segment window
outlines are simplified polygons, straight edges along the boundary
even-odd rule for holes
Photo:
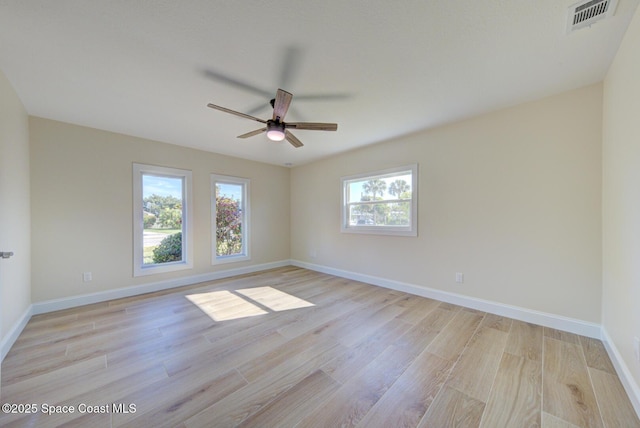
[[[213,264],[225,263],[246,260],[250,260],[249,249],[249,183],[248,179],[219,175],[211,175],[212,199],[212,230],[216,234],[213,238],[212,259]]]
[[[134,196],[133,207],[134,276],[140,276],[192,268],[191,197],[191,171],[139,164],[133,164],[133,192]]]
[[[374,172],[345,177],[341,178],[342,190],[342,212],[341,231],[349,233],[360,233],[411,236],[417,236],[417,164]]]

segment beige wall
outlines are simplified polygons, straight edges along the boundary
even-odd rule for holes
[[[291,178],[292,220],[292,258],[300,261],[446,291],[596,323],[600,322],[601,298],[601,141],[602,85],[588,87],[351,152],[293,169]],[[414,162],[419,163],[419,234],[418,238],[340,234],[340,177]],[[465,284],[455,284],[455,272],[464,272]]]
[[[602,322],[603,327],[619,351],[636,382],[640,386],[640,363],[635,362],[632,343],[634,336],[640,337],[640,115],[640,8],[636,13],[604,82],[603,133],[603,312]]]
[[[16,255],[9,259],[0,260],[0,341],[6,339],[7,335],[20,319],[31,303],[30,278],[31,265],[30,246],[30,182],[28,117],[22,104],[6,77],[0,71],[0,251],[13,251]]]
[[[38,302],[217,271],[289,259],[289,172],[287,168],[264,164],[39,118],[30,117],[32,179],[33,301]],[[194,217],[194,269],[134,278],[132,260],[132,166],[134,162],[191,170],[193,175]],[[210,173],[238,176],[251,179],[251,261],[211,266],[210,234]],[[82,279],[82,272],[92,272],[93,281],[84,283]]]

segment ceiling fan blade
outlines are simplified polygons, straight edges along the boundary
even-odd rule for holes
[[[251,92],[258,94],[267,98],[271,96],[272,93],[266,90],[257,87],[248,83],[238,80],[234,78],[218,72],[209,69],[204,71],[204,73],[207,77],[238,88]]]
[[[296,148],[302,147],[303,143],[296,137],[291,133],[289,131],[285,130],[285,137],[288,142]]]
[[[331,131],[336,131],[338,126],[337,124],[333,123],[323,123],[301,122],[285,122],[285,128],[289,128],[305,130],[310,130]]]
[[[294,76],[298,74],[301,62],[302,50],[299,46],[292,45],[285,47],[283,58],[281,62],[281,70],[279,84],[280,87],[290,87]]]
[[[261,133],[266,132],[267,128],[261,128],[238,136],[237,138],[248,138],[257,135]]]
[[[239,112],[223,107],[219,106],[209,103],[207,107],[218,110],[238,116],[266,124],[267,122],[266,120],[260,119],[253,116],[249,115]]]
[[[288,110],[292,100],[293,95],[290,93],[281,89],[278,89],[275,100],[273,114],[273,120],[282,122]]]
[[[258,113],[271,107],[269,103],[261,102],[263,103],[257,104],[250,109],[249,110],[248,109],[246,114],[253,115]]]
[[[326,94],[302,94],[300,95],[296,94],[296,101],[313,101],[334,100],[341,100],[348,99],[352,97],[352,95],[348,93],[330,93]]]

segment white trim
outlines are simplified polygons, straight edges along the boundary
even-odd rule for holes
[[[65,298],[50,300],[33,304],[33,314],[35,315],[101,302],[122,298],[189,285],[226,278],[239,275],[267,270],[291,265],[288,260],[281,261],[249,266],[241,268],[231,269],[162,281],[155,282],[134,286],[115,289]]]
[[[10,331],[4,336],[0,342],[0,362],[4,360],[5,357],[8,353],[13,345],[20,335],[30,319],[33,314],[33,305],[30,305],[19,319],[12,327]]]
[[[601,331],[602,336],[601,339],[618,375],[619,378],[639,418],[640,418],[640,387],[633,377],[628,367],[624,361],[619,351],[603,325]]]
[[[292,265],[337,276],[412,294],[462,306],[539,325],[598,339],[601,339],[601,328],[599,324],[515,306],[499,303],[426,287],[344,270],[309,263],[296,260],[291,260]]]

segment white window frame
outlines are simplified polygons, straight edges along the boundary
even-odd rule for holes
[[[410,164],[392,168],[369,172],[343,177],[341,179],[342,200],[341,207],[341,233],[347,233],[382,235],[409,236],[414,237],[418,235],[418,223],[417,219],[418,209],[418,164]],[[410,224],[407,226],[387,226],[365,225],[354,225],[350,224],[349,215],[349,206],[356,203],[349,203],[349,184],[353,182],[364,181],[371,179],[381,179],[403,174],[401,173],[411,173],[411,191],[412,197],[410,201]]]
[[[192,172],[187,170],[134,163],[133,168],[133,255],[134,277],[184,270],[193,268],[193,239],[192,226],[193,222],[192,209]],[[183,197],[182,211],[182,260],[180,261],[157,264],[144,264],[143,253],[144,238],[143,203],[143,175],[151,175],[175,178],[181,178],[183,185],[182,193]]]
[[[214,265],[250,260],[250,226],[250,179],[238,177],[216,174],[211,174],[211,242],[212,258],[211,263]],[[242,195],[242,235],[243,251],[239,254],[217,256],[217,238],[216,233],[217,227],[216,216],[217,218],[216,205],[216,183],[242,185],[243,192]]]

